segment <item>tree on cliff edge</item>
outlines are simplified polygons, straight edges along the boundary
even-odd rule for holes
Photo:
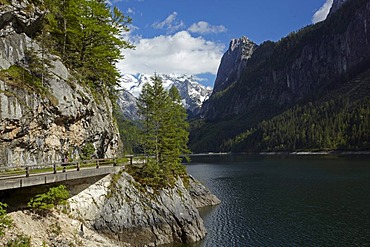
[[[181,164],[181,155],[189,153],[187,145],[188,139],[188,124],[186,121],[187,116],[185,108],[181,104],[181,99],[179,93],[175,87],[171,88],[170,93],[165,90],[159,77],[155,76],[152,78],[153,84],[146,83],[144,86],[138,102],[139,112],[142,117],[143,129],[143,147],[146,159],[146,164],[143,170],[143,176],[145,180],[151,184],[164,185],[169,182],[168,179],[175,179],[179,176],[186,174],[185,168]]]
[[[129,31],[128,25],[131,23],[131,18],[126,16],[115,7],[111,8],[106,1],[100,0],[45,0],[44,5],[48,9],[48,13],[43,21],[43,29],[40,36],[45,44],[47,40],[49,50],[59,55],[68,66],[79,73],[81,80],[100,92],[106,89],[112,93],[120,75],[115,65],[119,59],[123,58],[121,54],[121,49],[130,49],[134,47],[127,41],[122,38],[122,34]]]

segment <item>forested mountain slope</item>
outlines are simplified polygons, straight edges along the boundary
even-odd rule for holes
[[[366,128],[369,117],[368,107],[369,83],[370,55],[370,32],[369,28],[370,18],[370,0],[348,0],[336,11],[331,13],[327,20],[304,28],[295,32],[275,43],[268,41],[255,48],[251,56],[243,61],[243,68],[239,75],[234,75],[234,81],[227,84],[226,88],[215,85],[215,89],[209,100],[203,105],[201,118],[192,123],[191,142],[191,149],[196,152],[213,151],[236,151],[338,149],[368,149],[369,133]],[[361,139],[355,144],[349,139],[353,138],[354,129],[360,129],[362,133],[355,136]],[[337,125],[338,131],[332,128],[330,133],[324,129]],[[219,73],[225,68],[230,65],[221,63]],[[289,134],[285,131],[286,127],[290,130]],[[223,82],[217,79],[218,84]],[[290,116],[294,116],[294,120]]]

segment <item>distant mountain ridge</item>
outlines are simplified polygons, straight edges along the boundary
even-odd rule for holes
[[[283,113],[287,110],[301,104],[309,102],[317,102],[318,106],[323,103],[323,99],[339,101],[345,97],[349,98],[351,107],[356,107],[357,102],[370,94],[369,83],[365,73],[370,69],[370,32],[368,27],[370,22],[370,0],[335,0],[327,20],[301,29],[276,42],[267,41],[258,46],[244,37],[231,41],[229,49],[225,54],[220,65],[212,95],[203,105],[200,115],[200,120],[194,123],[190,138],[190,145],[193,152],[221,151],[230,151],[231,145],[238,145],[234,138],[247,138],[246,131],[252,133],[259,124]],[[258,146],[258,141],[249,143],[253,146],[244,148],[252,150]],[[256,139],[265,137],[255,135]],[[240,152],[244,149],[235,148]],[[364,139],[370,139],[365,134]],[[345,142],[341,147],[347,147]],[[338,148],[333,145],[328,148]]]
[[[208,99],[212,92],[212,88],[202,85],[196,77],[190,75],[162,74],[157,75],[162,81],[165,89],[168,90],[174,85],[179,91],[184,106],[190,115],[194,115],[198,114],[204,101]],[[151,83],[151,77],[154,75],[140,74],[136,76],[129,74],[124,74],[121,78],[121,82],[118,88],[119,94],[118,103],[125,117],[132,120],[137,120],[139,117],[137,111],[136,103],[139,96],[145,83]]]

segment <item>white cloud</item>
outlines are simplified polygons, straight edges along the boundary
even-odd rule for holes
[[[123,52],[125,59],[119,62],[117,66],[122,73],[136,74],[139,73],[153,74],[154,72],[167,74],[171,73],[186,74],[198,74],[207,73],[216,74],[224,48],[223,44],[208,41],[201,37],[192,37],[188,31],[180,31],[173,35],[163,35],[148,39],[141,39],[134,42],[135,50],[124,50]]]
[[[176,31],[185,27],[185,25],[182,20],[177,20],[177,17],[178,13],[176,12],[174,12],[171,14],[164,20],[163,21],[154,23],[152,26],[153,27],[157,29],[166,29],[172,32]]]
[[[128,8],[127,11],[128,14],[135,14],[135,10],[131,8]]]
[[[314,13],[313,17],[312,18],[312,23],[316,23],[325,20],[328,14],[333,3],[333,0],[326,0],[326,1],[322,7]]]
[[[199,22],[192,24],[187,30],[193,33],[203,34],[216,33],[226,32],[228,30],[223,25],[215,26],[211,25],[207,22],[203,21],[199,21]]]

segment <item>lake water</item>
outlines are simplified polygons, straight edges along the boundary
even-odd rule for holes
[[[211,247],[222,246],[370,246],[370,157],[350,156],[344,157],[324,156],[215,156],[213,157],[193,157],[191,163],[187,167],[188,172],[203,183],[223,201],[219,206],[203,209],[201,213],[208,231],[207,237],[201,242],[194,245]]]

